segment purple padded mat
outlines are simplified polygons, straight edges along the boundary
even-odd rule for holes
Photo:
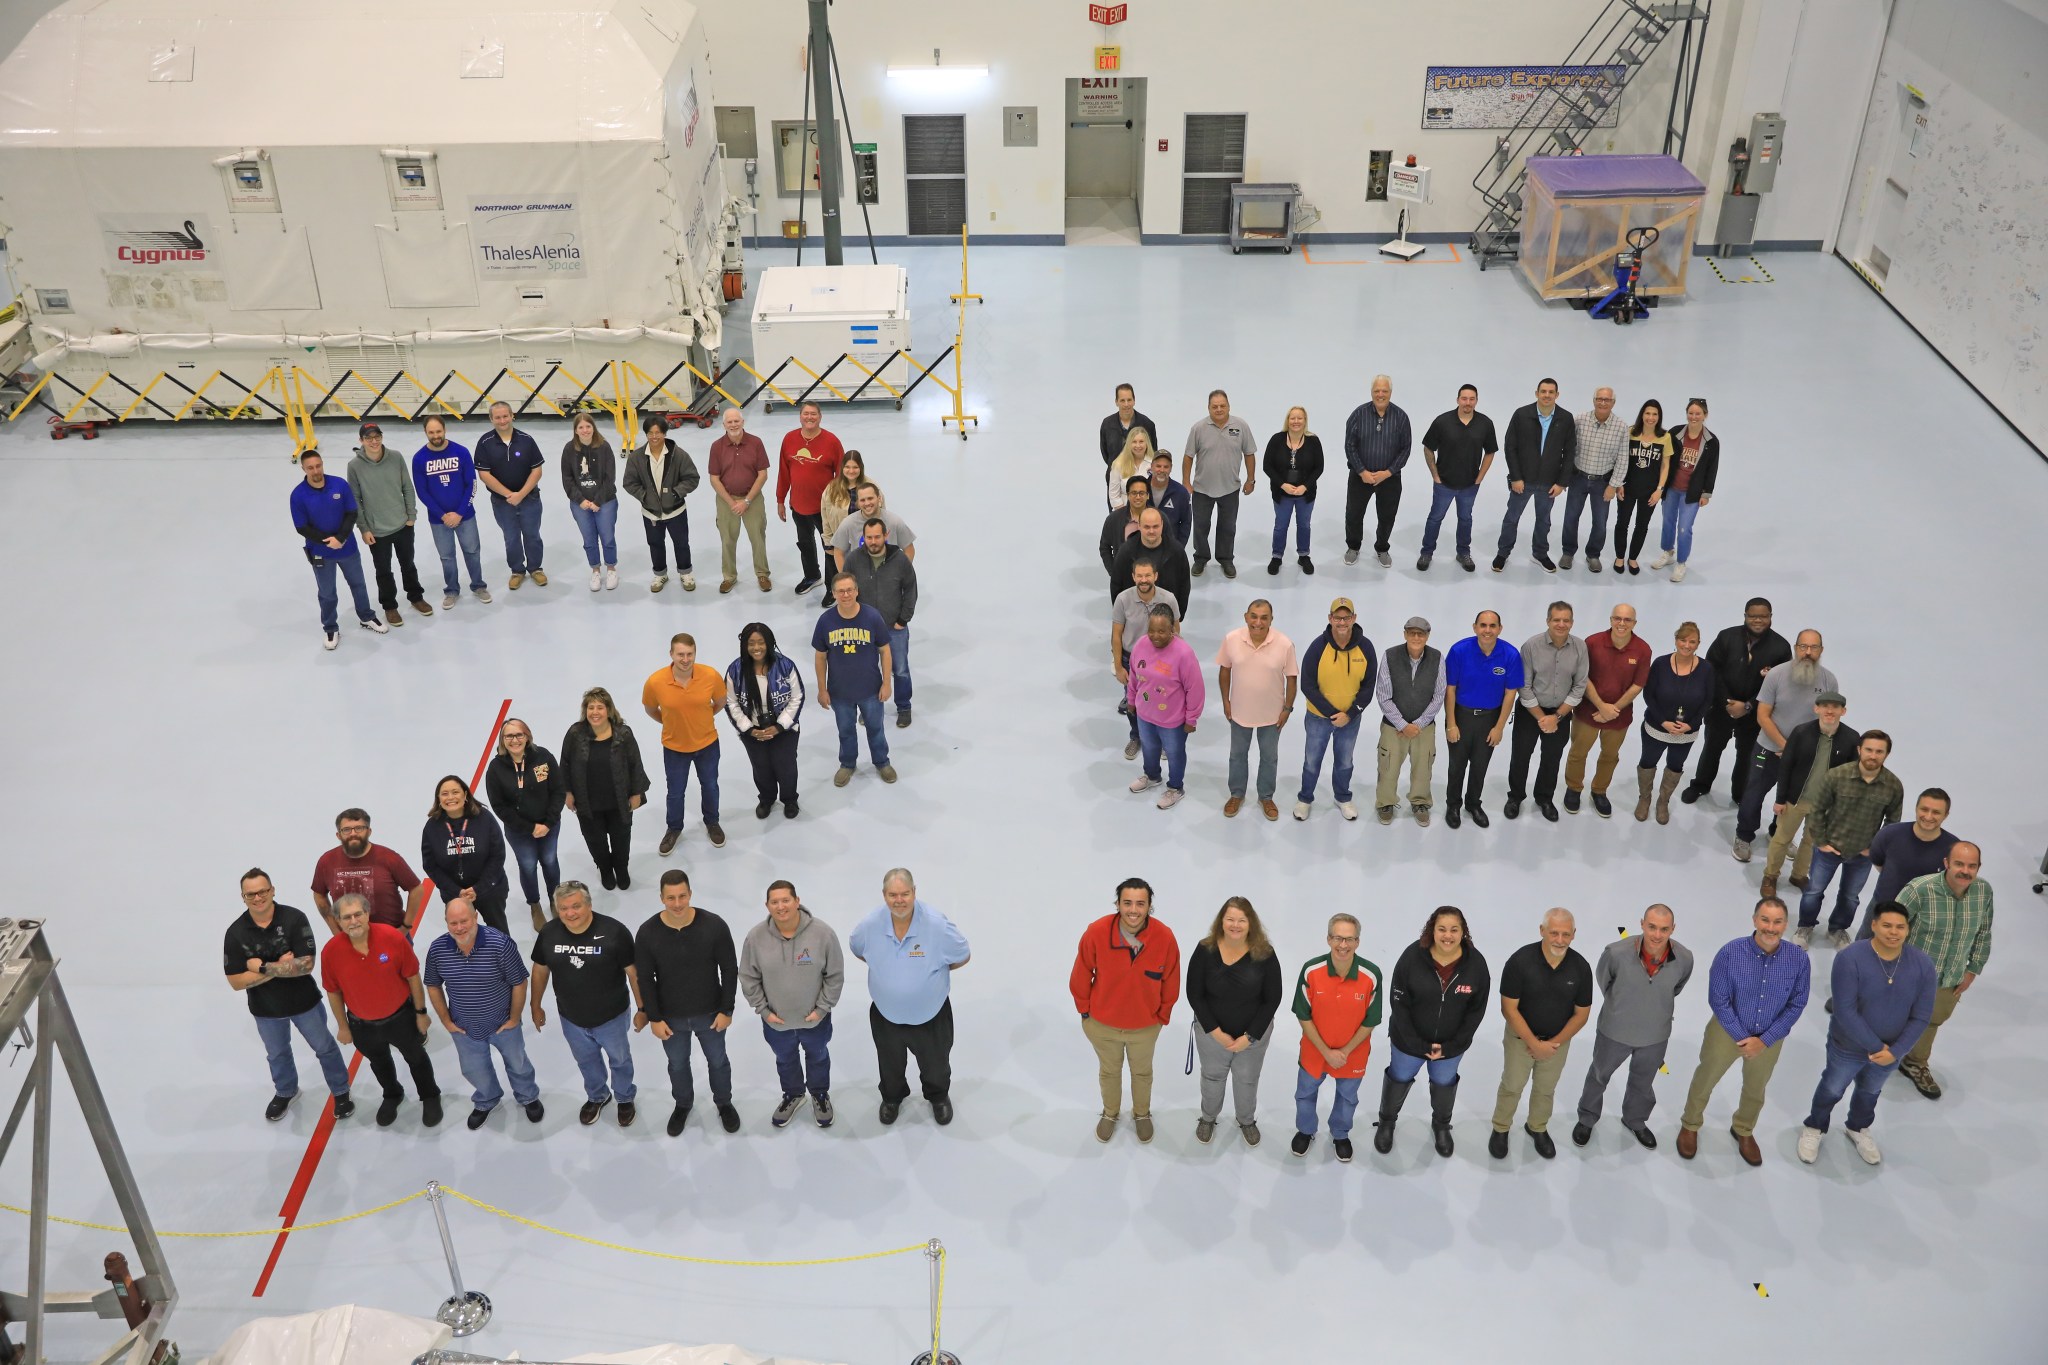
[[[1609,155],[1529,157],[1526,162],[1529,179],[1540,181],[1555,198],[1684,197],[1702,195],[1706,186],[1676,159],[1665,155]]]

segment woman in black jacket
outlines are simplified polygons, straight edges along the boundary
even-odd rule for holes
[[[621,722],[609,691],[595,686],[582,695],[583,718],[568,728],[561,745],[562,778],[567,788],[566,807],[575,812],[605,889],[629,889],[630,824],[632,813],[642,805],[650,784],[639,746],[630,728]]]
[[[1275,1016],[1281,1004],[1283,988],[1280,965],[1253,906],[1246,898],[1233,896],[1222,905],[1208,933],[1188,957],[1185,996],[1194,1016],[1192,1043],[1201,1065],[1201,1112],[1196,1129],[1197,1141],[1210,1143],[1222,1108],[1226,1079],[1232,1084],[1236,1120],[1247,1145],[1257,1145],[1260,1136],[1255,1120],[1257,1086]]]
[[[1428,1067],[1434,1143],[1439,1156],[1450,1157],[1454,1151],[1450,1122],[1458,1081],[1459,1058],[1468,1050],[1485,1012],[1491,983],[1487,963],[1472,942],[1463,912],[1455,906],[1441,906],[1431,913],[1417,942],[1407,945],[1395,967],[1390,989],[1389,1034],[1390,1056],[1384,1076],[1381,1105],[1374,1137],[1374,1149],[1383,1155],[1391,1151],[1396,1119],[1418,1072]]]
[[[539,873],[544,875],[546,892],[550,898],[560,881],[557,847],[560,820],[567,789],[553,755],[534,744],[529,727],[520,719],[508,718],[501,728],[496,753],[486,771],[485,782],[489,805],[500,822],[518,867],[521,884],[536,933],[545,928],[548,918],[543,909]]]
[[[1283,429],[1268,440],[1262,464],[1276,506],[1269,574],[1278,575],[1284,553],[1289,519],[1293,518],[1298,562],[1304,574],[1313,574],[1314,568],[1310,554],[1311,522],[1318,481],[1326,465],[1320,438],[1307,431],[1305,409],[1297,406],[1288,410]]]
[[[1664,498],[1660,556],[1649,566],[1655,571],[1675,562],[1670,581],[1683,582],[1692,544],[1694,521],[1700,509],[1710,503],[1717,477],[1720,450],[1717,436],[1704,426],[1709,407],[1703,398],[1693,398],[1688,402],[1686,426],[1674,434],[1674,457],[1670,481]]]
[[[561,457],[561,476],[582,540],[590,570],[590,590],[616,589],[618,582],[615,528],[618,511],[617,469],[615,456],[608,442],[599,434],[594,418],[590,413],[578,413],[572,425],[572,437],[564,446]]]
[[[1653,776],[1660,759],[1665,760],[1665,771],[1655,799],[1655,815],[1659,824],[1669,824],[1671,796],[1682,778],[1685,760],[1703,729],[1715,695],[1716,685],[1713,667],[1699,655],[1700,631],[1695,622],[1685,621],[1676,630],[1674,651],[1653,661],[1643,692],[1642,743],[1638,766],[1639,797],[1635,812],[1636,821],[1646,821],[1651,813]]]
[[[435,803],[423,830],[421,850],[423,872],[432,880],[444,904],[459,898],[470,901],[479,919],[510,936],[504,912],[510,889],[504,866],[505,842],[497,820],[474,796],[468,784],[458,776],[448,774],[437,783]]]

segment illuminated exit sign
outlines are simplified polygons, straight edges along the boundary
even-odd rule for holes
[[[1089,14],[1091,22],[1104,25],[1112,25],[1125,22],[1128,16],[1128,4],[1107,5],[1091,4],[1089,8]]]

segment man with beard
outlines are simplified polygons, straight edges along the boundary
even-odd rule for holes
[[[1756,696],[1769,669],[1791,659],[1791,646],[1772,628],[1773,610],[1769,599],[1754,596],[1745,605],[1743,623],[1723,629],[1705,653],[1717,686],[1716,704],[1707,712],[1704,737],[1696,760],[1693,780],[1681,794],[1682,803],[1693,804],[1710,791],[1718,774],[1722,752],[1733,739],[1736,754],[1731,765],[1731,801],[1740,805],[1749,774],[1748,758],[1758,733]]]
[[[1761,809],[1767,793],[1776,787],[1787,736],[1778,719],[1802,719],[1811,714],[1820,693],[1841,691],[1837,677],[1820,663],[1824,646],[1820,632],[1809,629],[1797,635],[1792,659],[1771,669],[1765,676],[1758,693],[1756,709],[1759,735],[1738,816],[1733,855],[1738,862],[1750,862],[1753,842],[1761,822]]]
[[[316,863],[311,886],[314,902],[332,934],[342,934],[334,904],[343,894],[362,894],[369,903],[371,921],[409,932],[417,922],[429,890],[400,854],[371,840],[371,819],[363,809],[351,807],[337,815],[335,825],[338,848],[328,850]]]

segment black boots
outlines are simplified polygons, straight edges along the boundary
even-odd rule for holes
[[[1454,1146],[1451,1128],[1451,1117],[1459,1082],[1455,1080],[1446,1086],[1433,1083],[1429,1086],[1432,1114],[1432,1130],[1435,1148],[1438,1156],[1448,1158],[1453,1154]]]
[[[1383,1073],[1382,1097],[1373,1142],[1375,1151],[1383,1155],[1392,1152],[1393,1135],[1399,1113],[1414,1082],[1399,1082],[1393,1079],[1390,1073]]]

